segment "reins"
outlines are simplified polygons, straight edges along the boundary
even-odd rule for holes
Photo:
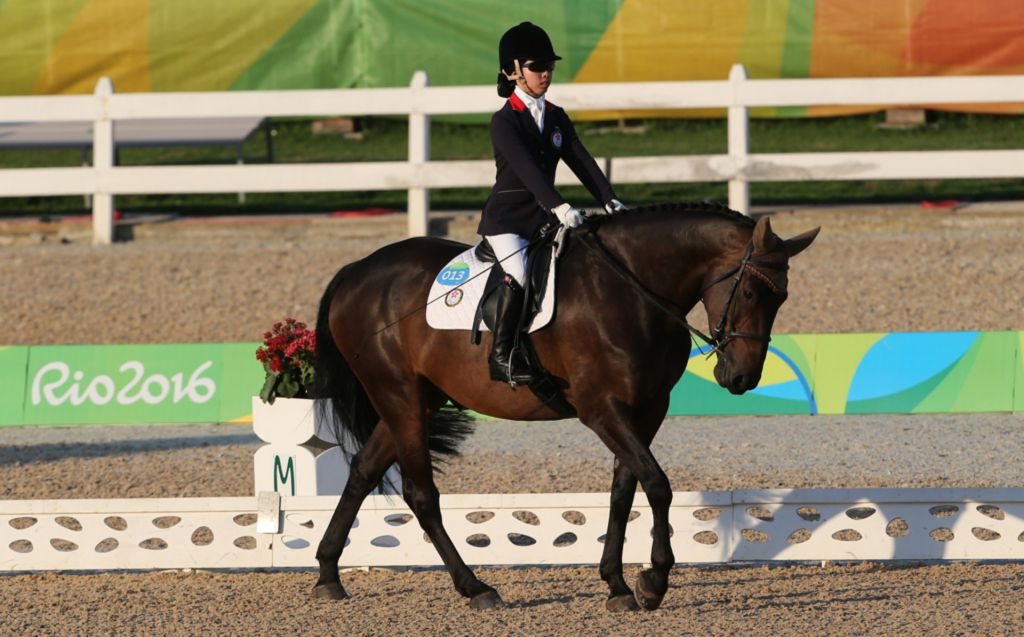
[[[722,350],[731,340],[742,338],[769,343],[771,336],[738,331],[726,332],[725,330],[740,282],[745,272],[749,271],[765,282],[775,295],[785,298],[785,291],[779,289],[758,267],[777,269],[784,266],[770,262],[752,259],[753,243],[748,245],[738,266],[722,274],[703,286],[700,292],[701,296],[710,288],[733,277],[732,284],[727,300],[720,317],[710,336],[706,335],[679,315],[685,316],[686,310],[674,302],[663,298],[652,291],[639,280],[636,275],[616,260],[605,245],[598,238],[595,231],[586,234],[578,235],[584,245],[600,258],[653,305],[691,333],[691,340],[695,336],[712,347],[706,355]],[[676,310],[669,309],[666,304],[676,306]]]
[[[602,243],[598,239],[594,231],[577,236],[585,246],[601,259],[617,274],[633,287],[653,305],[691,333],[713,347],[715,347],[715,340],[706,335],[683,318],[678,317],[676,313],[685,315],[683,309],[675,303],[656,294],[639,281],[635,274],[620,264]],[[673,310],[667,307],[666,304],[674,305],[678,310]]]

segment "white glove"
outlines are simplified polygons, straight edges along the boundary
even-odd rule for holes
[[[586,221],[586,217],[578,210],[573,207],[568,203],[563,203],[552,210],[562,225],[569,228],[577,228]]]
[[[604,207],[604,212],[598,214],[606,214],[610,215],[628,212],[628,207],[618,200],[616,199],[611,199]]]

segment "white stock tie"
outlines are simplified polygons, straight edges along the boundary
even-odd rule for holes
[[[539,131],[543,132],[544,126],[544,120],[545,110],[544,112],[543,97],[531,103],[530,107],[531,114],[537,125]]]

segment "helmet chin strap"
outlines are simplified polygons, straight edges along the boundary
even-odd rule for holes
[[[509,80],[512,81],[525,92],[535,98],[539,98],[540,96],[533,93],[530,89],[522,70],[520,63],[518,59],[514,59],[513,61],[515,69],[513,73],[509,73],[501,69],[502,74]]]

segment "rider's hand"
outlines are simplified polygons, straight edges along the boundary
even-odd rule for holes
[[[580,211],[573,207],[568,203],[563,203],[552,210],[562,225],[569,228],[576,228],[585,222],[586,218]]]
[[[604,212],[599,214],[605,214],[612,215],[626,212],[628,211],[628,207],[618,200],[614,198],[604,205]]]

